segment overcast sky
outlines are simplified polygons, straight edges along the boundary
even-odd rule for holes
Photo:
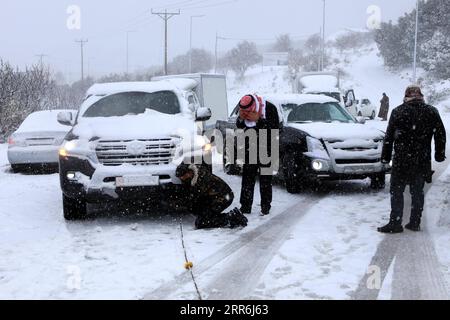
[[[132,70],[163,63],[164,24],[160,18],[151,14],[151,8],[161,11],[165,8],[174,11],[181,10],[181,15],[173,17],[169,22],[169,59],[189,49],[189,24],[191,15],[206,15],[194,20],[193,45],[214,52],[216,30],[222,36],[239,39],[250,39],[262,44],[282,33],[288,33],[295,39],[318,32],[322,23],[322,0],[131,0],[34,0],[0,0],[0,58],[21,66],[40,60],[36,55],[45,54],[44,60],[65,74],[69,81],[80,76],[80,49],[75,39],[88,39],[85,52],[87,73],[98,75],[113,72],[124,72],[126,67],[126,30],[132,30],[129,36],[130,64]],[[344,28],[365,28],[369,17],[366,9],[372,5],[377,5],[381,10],[381,21],[393,20],[414,8],[416,0],[327,0],[327,17],[326,34],[330,35]],[[71,5],[77,5],[81,10],[81,30],[70,30],[66,27],[69,16],[66,9]],[[236,44],[237,40],[219,41],[220,52],[228,49]]]

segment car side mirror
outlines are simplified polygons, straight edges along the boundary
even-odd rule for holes
[[[73,126],[74,124],[74,116],[72,112],[59,112],[57,116],[57,121],[61,124],[65,126]]]
[[[365,117],[359,116],[357,117],[356,118],[357,122],[360,124],[365,124],[366,122],[366,121]]]
[[[196,112],[196,121],[206,121],[210,120],[212,116],[212,112],[210,108],[206,108],[202,107],[203,108],[199,108]]]

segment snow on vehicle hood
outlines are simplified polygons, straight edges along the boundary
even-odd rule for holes
[[[172,136],[182,136],[189,135],[197,131],[197,127],[192,117],[183,114],[173,115],[163,114],[152,110],[148,110],[143,114],[118,117],[98,118],[87,118],[83,117],[79,119],[79,123],[74,128],[73,133],[82,139],[90,139],[94,138],[118,140],[151,139]]]
[[[372,139],[383,139],[385,134],[381,131],[373,128],[368,127],[365,125],[353,123],[317,123],[303,124],[289,123],[288,126],[305,132],[315,138],[329,141],[330,140],[338,140],[361,139],[371,140]]]

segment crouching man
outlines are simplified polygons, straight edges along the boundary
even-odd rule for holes
[[[176,175],[187,188],[189,199],[191,202],[192,213],[198,216],[195,223],[196,229],[226,228],[247,227],[248,219],[241,213],[239,209],[235,209],[228,213],[222,213],[233,203],[234,195],[230,187],[220,178],[212,174],[204,168],[186,164],[182,164],[177,168]]]

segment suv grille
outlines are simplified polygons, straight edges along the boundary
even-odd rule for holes
[[[336,164],[340,165],[351,164],[372,164],[380,162],[381,160],[382,143],[377,140],[372,140],[354,139],[356,140],[340,141],[328,141],[326,144],[328,150],[333,156],[335,160]]]
[[[97,144],[96,151],[97,157],[100,163],[106,166],[119,166],[124,164],[139,165],[163,165],[168,164],[174,159],[177,143],[174,139],[168,138],[164,138],[162,139],[128,140],[116,140],[110,141],[102,140]],[[138,147],[138,151],[136,151],[136,146]]]

